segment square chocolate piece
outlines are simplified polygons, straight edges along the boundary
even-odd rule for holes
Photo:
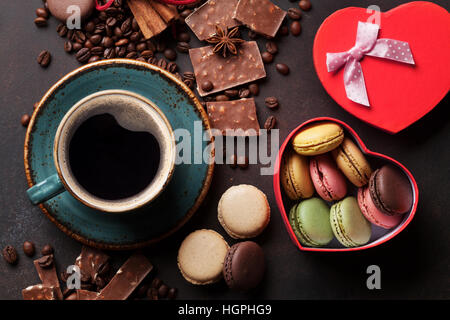
[[[238,49],[238,54],[223,58],[221,55],[213,53],[213,46],[208,46],[189,50],[190,59],[193,66],[197,84],[197,89],[201,97],[214,93],[218,92],[250,82],[266,77],[264,66],[259,49],[255,40],[248,42],[244,42]],[[207,92],[202,89],[201,84],[209,80],[213,85],[213,89]]]
[[[268,0],[239,0],[233,18],[245,25],[252,30],[260,34],[271,37],[275,37],[279,28],[281,25],[286,15],[286,12]]]
[[[256,112],[256,106],[253,98],[248,98],[239,100],[207,102],[207,110],[212,129],[216,129],[221,131],[222,135],[227,136],[252,136],[259,135],[260,128]]]
[[[209,0],[201,6],[185,19],[186,24],[190,27],[199,40],[204,40],[216,33],[216,25],[224,28],[231,28],[240,24],[239,22],[233,19],[233,15],[237,6],[238,0]]]

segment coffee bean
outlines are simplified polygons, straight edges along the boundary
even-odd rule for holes
[[[187,79],[191,79],[195,80],[195,75],[194,73],[190,71],[187,71],[183,73],[183,78]]]
[[[183,18],[187,18],[192,12],[192,10],[188,9],[186,9],[184,10],[180,13],[181,18],[182,17]]]
[[[249,97],[250,93],[250,90],[246,88],[241,88],[239,91],[239,98],[245,98]]]
[[[159,287],[158,292],[158,296],[161,298],[165,298],[167,296],[169,289],[169,287],[167,285],[163,284]]]
[[[155,55],[154,54],[151,50],[146,50],[141,52],[141,57],[145,58],[147,60]]]
[[[84,42],[84,47],[90,49],[91,49],[95,46],[89,41],[91,40],[86,40],[85,44]]]
[[[176,60],[177,56],[177,55],[176,51],[171,48],[167,48],[164,52],[164,56],[169,60],[172,61]]]
[[[265,98],[265,104],[268,108],[273,109],[278,107],[279,105],[277,98],[272,96],[273,97],[269,97]]]
[[[268,41],[265,46],[266,46],[266,48],[267,52],[268,52],[273,55],[274,55],[278,53],[278,47],[275,42],[272,41]]]
[[[178,42],[176,48],[178,52],[183,53],[188,53],[190,48],[190,45],[186,42]]]
[[[279,31],[279,33],[281,36],[285,36],[289,35],[289,28],[286,26],[282,26]]]
[[[51,60],[51,55],[49,51],[45,50],[38,55],[37,60],[37,61],[40,66],[45,68],[46,67],[50,64]]]
[[[49,254],[42,257],[37,260],[38,261],[38,265],[42,268],[48,268],[52,266],[54,261],[53,254]]]
[[[106,26],[110,27],[114,27],[115,26],[117,22],[116,18],[112,17],[108,17],[110,18],[107,18],[106,23],[105,22]]]
[[[151,284],[151,287],[156,289],[160,289],[158,288],[163,284],[162,280],[158,278],[154,278]]]
[[[147,50],[147,43],[145,42],[140,42],[142,43],[138,43],[136,46],[136,50],[139,52],[142,52],[146,50]]]
[[[266,129],[269,133],[276,125],[276,118],[273,116],[269,116],[266,120],[264,124],[264,129]]]
[[[96,62],[97,61],[101,60],[100,56],[94,55],[90,57],[88,61],[88,63]]]
[[[94,34],[100,34],[104,33],[106,29],[106,25],[104,23],[100,23],[95,26]]]
[[[47,19],[42,17],[39,17],[35,18],[34,22],[37,27],[43,27],[47,26],[48,22],[47,24]]]
[[[276,64],[276,70],[283,75],[285,75],[289,74],[290,70],[288,66],[286,64],[280,63],[278,64]]]
[[[229,97],[223,94],[219,95],[218,94],[215,98],[216,101],[229,101],[230,99]]]
[[[31,118],[28,114],[24,114],[21,118],[21,122],[22,126],[27,127],[29,123]]]
[[[175,73],[178,69],[178,65],[174,62],[169,62],[167,65],[167,70],[172,73]]]
[[[201,85],[201,89],[206,92],[207,92],[211,91],[214,87],[213,83],[211,81],[207,80],[208,81],[204,81]]]
[[[98,46],[91,48],[90,53],[91,51],[91,55],[102,56],[103,56],[104,51],[103,47],[99,46]]]
[[[125,57],[125,56],[127,53],[127,48],[125,47],[116,47],[114,50],[115,56],[120,57]]]
[[[158,290],[155,288],[151,287],[147,292],[147,297],[151,300],[158,300]]]
[[[8,245],[2,251],[3,258],[4,258],[7,263],[12,264],[12,265],[17,263],[18,257],[16,249],[12,246]]]
[[[47,19],[49,18],[49,13],[47,9],[43,8],[37,8],[35,12],[37,17],[41,17]]]
[[[190,40],[191,38],[189,33],[187,32],[182,32],[178,34],[177,39],[180,42],[186,42],[186,43],[190,42]]]
[[[84,33],[82,31],[78,30],[77,31],[76,30],[74,34],[75,40],[75,41],[82,44],[86,41],[86,37]]]
[[[175,288],[171,288],[168,293],[167,298],[170,300],[172,300],[176,298],[177,294],[177,289]]]
[[[122,37],[123,36],[123,32],[121,31],[120,27],[115,27],[113,30],[113,34],[118,37]]]
[[[259,88],[258,84],[254,83],[253,83],[249,85],[248,88],[250,92],[253,96],[257,96],[259,93]]]
[[[128,53],[129,52],[136,51],[136,45],[132,42],[131,42],[127,45],[126,49]]]
[[[195,81],[191,79],[184,79],[183,82],[191,89],[193,89],[195,84]]]
[[[42,248],[41,253],[43,256],[53,254],[54,252],[54,250],[52,246],[48,244],[47,244]]]
[[[132,59],[136,59],[138,57],[138,53],[134,51],[135,52],[130,52],[126,54],[125,58]]]
[[[289,8],[287,12],[288,17],[293,20],[299,20],[301,17],[302,13],[300,9],[298,8]]]
[[[159,60],[155,57],[151,57],[153,58],[149,58],[147,62],[151,64],[156,65],[158,61]]]
[[[158,60],[156,65],[162,69],[166,69],[167,67],[167,61],[163,58],[162,58]]]
[[[89,22],[85,25],[84,30],[89,33],[90,33],[94,32],[95,28],[96,27],[94,22],[91,21]]]
[[[234,98],[238,96],[239,92],[237,89],[229,89],[224,91],[224,94],[230,98]]]
[[[115,46],[119,46],[118,47],[127,45],[129,42],[129,40],[125,38],[123,38],[121,39],[115,43]]]
[[[74,30],[73,29],[69,29],[66,36],[68,40],[72,40],[74,34]]]
[[[309,11],[311,8],[311,2],[308,0],[302,0],[299,2],[299,6],[302,10],[306,11]]]
[[[106,15],[109,16],[115,16],[119,14],[120,10],[117,8],[113,6],[111,6],[105,10]]]
[[[108,48],[113,47],[114,43],[114,42],[111,37],[106,36],[102,39],[101,44],[102,46],[106,48]]]
[[[91,55],[90,50],[87,48],[82,48],[75,55],[77,60],[81,63],[87,62],[89,59]]]
[[[245,169],[248,168],[249,164],[249,158],[246,156],[239,156],[237,159],[237,164],[241,169]]]
[[[96,35],[92,35],[89,39],[91,43],[95,45],[99,44],[102,40],[102,36],[98,34],[94,34]]]
[[[68,29],[65,24],[61,23],[57,26],[57,32],[60,37],[65,37],[67,35],[68,31]]]
[[[270,53],[266,51],[261,54],[261,55],[263,62],[267,64],[272,62],[273,60],[273,55]]]
[[[145,42],[148,49],[154,52],[158,51],[157,50],[155,43],[151,40],[149,40],[145,41]]]
[[[130,36],[130,41],[133,42],[138,42],[140,40],[141,36],[142,35],[138,32],[133,32]]]
[[[129,18],[125,20],[122,24],[120,28],[123,34],[124,34],[130,31],[131,30],[131,26],[132,22],[131,18]]]
[[[166,50],[167,44],[163,41],[158,41],[156,44],[156,51],[159,52],[164,52],[165,48]]]
[[[102,11],[98,13],[98,17],[101,21],[105,21],[106,20],[108,16],[106,12],[104,11]]]
[[[301,25],[299,21],[293,21],[290,26],[290,30],[292,35],[296,36],[300,35],[302,30]]]
[[[73,49],[73,51],[78,52],[82,47],[82,45],[80,43],[76,42],[74,43],[72,43]]]
[[[134,18],[133,17],[131,26],[133,31],[139,31],[140,29],[140,28],[136,19]]]
[[[135,290],[137,298],[138,297],[141,298],[145,297],[147,292],[149,288],[149,285],[145,283],[142,284]]]
[[[25,241],[23,244],[23,250],[26,256],[32,257],[35,253],[35,247],[33,242],[29,241]]]

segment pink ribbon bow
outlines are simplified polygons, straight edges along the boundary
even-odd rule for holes
[[[370,106],[368,99],[365,83],[360,61],[365,55],[393,60],[395,61],[415,65],[414,60],[408,43],[401,41],[390,39],[377,39],[379,30],[379,25],[370,23],[358,22],[358,26],[355,46],[346,52],[334,53],[327,53],[327,61],[326,61],[328,72],[336,71],[345,65],[344,72],[344,84],[347,97],[351,100],[355,102],[366,106]]]

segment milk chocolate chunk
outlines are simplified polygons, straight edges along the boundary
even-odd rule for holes
[[[233,17],[238,21],[257,33],[270,37],[275,37],[286,15],[286,12],[268,0],[239,0]]]
[[[99,293],[92,291],[84,290],[80,289],[76,291],[77,300],[94,300],[98,297]]]
[[[55,293],[54,288],[55,287],[46,285],[40,284],[36,285],[30,286],[22,290],[22,295],[24,300],[56,300],[56,296]]]
[[[213,53],[213,47],[209,46],[199,48],[191,49],[189,51],[190,58],[193,66],[199,94],[203,96],[228,89],[266,77],[266,74],[263,62],[256,41],[244,42],[238,49],[238,54],[224,58],[221,56]],[[206,91],[202,88],[202,84],[208,81],[212,82],[213,86],[213,90]]]
[[[52,261],[51,265],[43,264],[43,261],[48,261],[48,256],[45,256],[39,259],[34,260],[34,264],[40,279],[41,279],[43,286],[53,287],[55,298],[59,300],[63,300],[63,295],[61,290],[59,281],[56,270],[55,264]]]
[[[94,300],[126,300],[137,287],[153,268],[152,264],[148,260],[144,255],[135,253],[131,256],[122,266],[111,280],[100,292],[99,296]]]
[[[190,15],[185,20],[186,23],[200,40],[204,40],[215,34],[215,27],[218,26],[224,28],[231,28],[241,24],[232,18],[238,2],[238,0],[209,0]]]
[[[207,110],[211,125],[213,129],[221,130],[222,135],[233,136],[252,136],[259,135],[260,128],[256,113],[256,108],[254,98],[248,98],[239,100],[225,101],[207,102]]]
[[[103,252],[97,249],[87,246],[83,246],[80,256],[76,260],[76,265],[80,268],[80,272],[82,276],[82,280],[84,278],[93,281],[98,277],[99,273],[101,273],[105,266],[109,261],[110,257]]]

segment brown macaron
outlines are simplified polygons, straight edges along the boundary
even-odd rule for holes
[[[393,215],[404,214],[410,210],[413,202],[413,193],[411,184],[408,178],[400,169],[395,167],[392,165],[385,165],[373,173],[370,179],[369,186],[370,195],[376,207],[382,212],[388,215]]]
[[[308,198],[312,196],[314,192],[314,187],[310,176],[309,163],[308,158],[297,153],[292,150],[287,150],[283,156],[280,174],[281,183],[288,197],[293,200],[298,200],[301,198]]]
[[[224,278],[228,286],[232,289],[240,291],[247,291],[256,287],[261,281],[264,275],[265,269],[265,262],[264,253],[261,247],[257,243],[250,241],[244,241],[246,242],[241,242],[234,245],[229,249],[224,262],[223,273]]]

